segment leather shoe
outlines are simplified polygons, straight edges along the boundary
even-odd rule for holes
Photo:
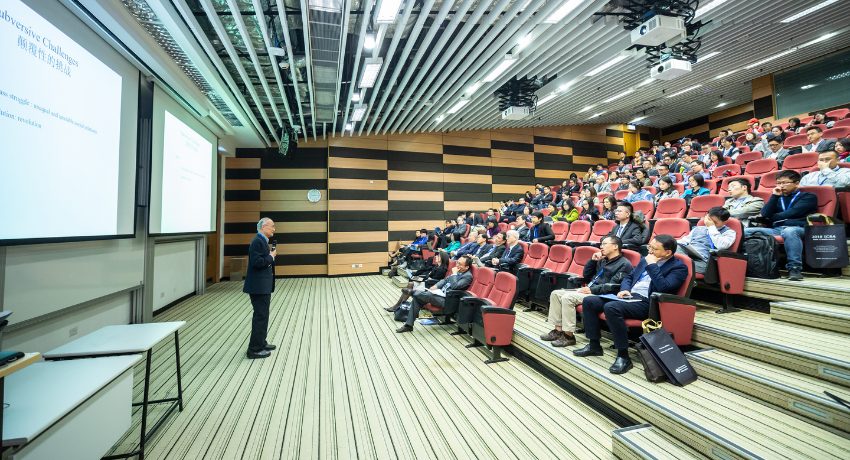
[[[803,277],[801,268],[797,268],[795,267],[789,269],[789,274],[788,279],[792,281],[801,281],[804,279]]]
[[[629,371],[633,366],[631,359],[622,357],[617,357],[613,364],[609,369],[610,372],[614,374],[623,374]]]
[[[271,351],[276,349],[276,345],[270,344],[266,344],[264,348],[267,351]]]
[[[269,351],[265,350],[255,351],[257,352],[248,351],[247,354],[247,358],[250,359],[260,359],[269,357],[271,354]]]
[[[411,289],[407,288],[403,288],[402,291],[404,295],[410,296],[412,293]]]
[[[395,312],[400,307],[395,307],[395,306],[393,307],[387,307],[384,309],[388,312]]]
[[[573,351],[574,355],[579,357],[596,356],[603,356],[604,352],[601,347],[594,347],[590,344],[587,345],[579,349]]]
[[[406,324],[403,325],[397,329],[396,328],[396,333],[399,333],[412,332],[413,328],[413,327]]]

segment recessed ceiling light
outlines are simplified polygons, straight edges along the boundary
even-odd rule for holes
[[[716,108],[720,108],[725,106],[728,105],[728,102],[720,102],[716,107]]]
[[[731,71],[715,76],[714,79],[717,80],[715,79],[720,79],[733,74],[739,71],[741,69],[736,69]]]
[[[634,92],[634,89],[629,89],[610,97],[609,98],[602,101],[602,103],[609,103],[626,96]]]
[[[594,105],[588,105],[590,106],[585,106],[585,107],[578,111],[578,113],[583,113],[593,109],[596,106]]]
[[[634,124],[647,118],[649,117],[644,115],[636,118],[628,122],[630,124]]]
[[[718,55],[721,54],[718,50],[714,52],[708,53],[702,56],[698,57],[697,62],[697,64],[701,63],[708,60],[709,59]]]
[[[390,24],[394,23],[402,2],[402,0],[381,0],[380,4],[380,8],[375,18],[375,23],[383,23]]]
[[[361,88],[369,88],[373,87],[383,64],[383,59],[379,57],[377,58],[369,58],[365,60],[364,67],[359,86]]]
[[[837,2],[839,0],[824,0],[806,9],[784,19],[779,22],[784,23],[789,23],[808,15],[818,10],[826,7],[832,4]]]
[[[604,71],[620,62],[629,56],[621,54],[617,56],[597,67],[592,70],[585,75],[591,77],[596,75]]]
[[[470,96],[474,94],[483,84],[483,82],[481,81],[477,81],[477,82],[473,84],[468,88],[467,89],[465,93],[466,96]]]
[[[516,62],[517,58],[516,54],[506,54],[503,59],[482,81],[489,83],[494,81],[500,76],[510,67]]]
[[[364,49],[369,50],[373,50],[376,45],[376,39],[374,34],[372,33],[367,33],[364,40]]]
[[[435,123],[439,123],[443,121],[445,118],[445,116],[443,115],[439,115],[441,116],[436,117],[434,121]]]
[[[537,107],[539,107],[544,104],[558,96],[558,93],[554,92],[553,92],[542,98],[537,102]]]
[[[829,39],[839,34],[837,33],[839,32],[832,32],[823,35],[817,38],[810,41],[806,42],[799,46],[799,48],[801,48],[809,46]]]
[[[669,95],[666,97],[671,98],[676,97],[698,88],[702,87],[702,85],[698,84]]]
[[[518,42],[517,44],[518,50],[521,50],[526,47],[530,44],[532,40],[532,36],[531,33],[527,33],[529,34],[524,35]]]
[[[544,19],[544,23],[552,24],[560,22],[565,17],[571,12],[575,9],[582,4],[582,0],[568,0],[560,7],[545,20]]]
[[[354,127],[353,123],[350,122],[345,125],[345,130],[352,131],[353,131]]]
[[[352,95],[352,102],[358,102],[361,100],[361,96],[359,92],[354,92]]]
[[[715,0],[706,4],[697,10],[694,15],[694,18],[698,17],[714,9],[727,1],[728,0]]]
[[[808,84],[800,87],[801,90],[805,90],[813,88],[819,85],[813,84]]]
[[[652,83],[656,80],[655,79],[650,77],[650,78],[645,79],[644,81],[637,85],[637,87],[642,87]]]
[[[605,113],[603,112],[599,112],[601,113],[596,113],[589,117],[588,119],[591,119],[596,118]]]
[[[759,66],[766,63],[793,53],[797,51],[797,47],[796,47],[777,53],[773,54],[769,57],[756,62],[745,66],[745,69],[751,69]]]
[[[354,106],[351,119],[354,123],[363,120],[367,110],[367,105],[363,104],[359,104]]]
[[[448,112],[449,114],[453,114],[457,112],[467,104],[471,101],[468,99],[461,99],[461,100],[457,102],[454,106],[449,109]]]

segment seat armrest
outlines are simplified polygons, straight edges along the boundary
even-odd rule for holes
[[[515,316],[516,312],[514,310],[498,307],[482,306],[482,314],[486,315],[493,314],[507,315],[511,315]]]

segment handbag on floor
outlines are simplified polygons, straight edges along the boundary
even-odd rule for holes
[[[653,355],[640,340],[636,345],[639,360],[643,367],[645,375],[648,381],[655,383],[668,381],[667,375]],[[661,327],[661,323],[647,318],[642,324],[644,334]]]
[[[640,341],[652,355],[671,383],[680,386],[684,386],[697,380],[697,374],[693,367],[691,366],[686,357],[675,343],[670,335],[662,326],[656,329],[644,334],[640,337]]]
[[[397,322],[406,322],[410,312],[410,303],[411,302],[407,301],[402,303],[399,307],[394,313],[394,320]]]
[[[831,217],[823,214],[814,214],[807,216],[807,225],[804,232],[804,251],[806,264],[812,268],[821,269],[836,269],[845,267],[849,264],[845,228],[843,223],[836,224]]]

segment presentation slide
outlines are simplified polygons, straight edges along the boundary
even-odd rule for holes
[[[160,233],[210,232],[210,214],[213,207],[211,190],[212,184],[214,145],[171,113],[166,111],[164,115],[162,189],[162,208]]]
[[[3,142],[0,159],[0,240],[77,237],[115,235],[126,230],[119,228],[119,190],[122,105],[122,76],[99,60],[87,50],[34,11],[17,0],[4,0],[0,5],[0,58],[3,62],[0,78],[0,130]]]

